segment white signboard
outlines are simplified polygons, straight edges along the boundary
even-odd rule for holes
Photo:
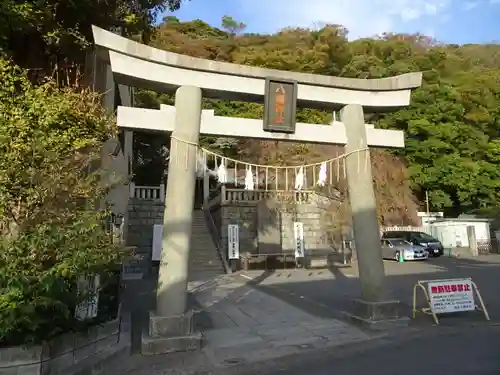
[[[163,230],[163,224],[155,224],[153,227],[153,231],[152,252],[152,260],[155,261],[160,261],[161,259],[162,248]]]
[[[469,277],[464,279],[437,280],[428,282],[428,291],[430,299],[430,305],[433,312],[437,314],[467,311],[471,311],[475,310],[475,303],[472,285],[472,281]]]
[[[82,321],[90,319],[97,317],[98,310],[99,298],[100,279],[99,275],[93,275],[86,277],[80,277],[77,284],[78,292],[78,296],[83,296],[87,295],[88,297],[77,305],[75,311],[75,315],[74,315],[76,319]]]
[[[237,224],[229,224],[228,227],[228,251],[229,259],[239,259],[240,255],[239,254],[239,225]]]
[[[304,232],[303,223],[299,222],[294,222],[294,228],[295,250],[295,257],[298,258],[303,258],[304,256]]]
[[[133,256],[127,257],[123,260],[122,265],[122,280],[124,281],[139,280],[143,279],[144,275],[144,257],[139,255],[135,255]]]

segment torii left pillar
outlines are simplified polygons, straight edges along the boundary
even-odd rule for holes
[[[163,230],[162,249],[157,290],[156,311],[150,312],[148,332],[143,335],[141,352],[147,355],[200,349],[202,336],[200,332],[194,332],[193,311],[187,311],[187,290],[189,255],[190,250],[197,158],[197,147],[200,133],[202,93],[200,87],[188,86],[183,86],[177,89],[175,99],[176,114],[175,119],[175,128],[172,135],[165,203]]]

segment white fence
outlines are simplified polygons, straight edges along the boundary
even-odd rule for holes
[[[423,232],[432,235],[432,228],[428,226],[392,226],[390,227],[384,227],[383,231],[404,231],[419,232]]]
[[[130,198],[134,198],[148,200],[158,200],[164,203],[165,195],[165,186],[164,184],[157,186],[138,186],[132,182],[129,186],[130,194]]]

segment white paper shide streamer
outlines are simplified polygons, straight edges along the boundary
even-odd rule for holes
[[[254,180],[251,166],[248,166],[246,171],[245,182],[245,189],[248,190],[254,190]]]
[[[319,175],[318,178],[317,185],[322,186],[323,186],[326,184],[327,176],[327,163],[325,162],[323,162],[320,167]]]
[[[336,169],[336,179],[338,182],[343,168],[344,178],[346,173],[345,168],[345,158],[347,154],[338,155],[335,157],[321,162],[299,166],[273,166],[248,163],[217,154],[204,148],[200,148],[197,155],[197,165],[196,172],[197,178],[205,178],[209,176],[217,179],[220,184],[226,184],[233,181],[232,177],[229,176],[229,172],[234,170],[234,179],[235,186],[238,186],[238,166],[244,166],[246,171],[244,182],[245,190],[255,190],[257,184],[258,189],[258,175],[260,170],[266,170],[266,184],[268,180],[267,170],[270,168],[276,170],[276,176],[270,178],[275,181],[276,189],[278,189],[278,183],[277,181],[278,171],[284,171],[285,179],[285,190],[288,190],[291,181],[289,171],[295,171],[294,191],[301,191],[309,186],[308,177],[312,176],[312,183],[317,186],[325,186],[328,182],[328,168],[331,168],[329,176],[330,183],[332,183],[334,169]],[[368,150],[361,144],[359,149],[352,152],[358,153],[358,171],[361,167],[361,156],[359,152]],[[208,167],[207,156],[214,159],[214,166],[213,170]],[[367,157],[364,163],[366,171],[369,164],[369,158]],[[227,167],[228,163],[234,166],[229,171]],[[316,175],[318,168],[320,173]],[[253,170],[255,167],[255,177]]]
[[[197,161],[196,174],[197,178],[203,178],[205,174],[207,171],[207,165],[206,167],[205,158],[207,156],[203,153],[198,153],[197,157]]]
[[[298,173],[296,174],[295,183],[295,190],[302,190],[304,183],[304,168],[301,166],[299,169]]]
[[[217,168],[217,178],[219,183],[223,184],[227,183],[227,170],[225,166],[225,159],[222,159],[220,164]]]

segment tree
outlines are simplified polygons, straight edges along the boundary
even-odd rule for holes
[[[423,208],[424,192],[428,191],[432,209],[457,214],[500,205],[499,151],[500,133],[500,45],[446,45],[420,34],[411,35],[387,33],[379,37],[348,41],[346,29],[339,25],[322,25],[314,29],[288,28],[273,34],[246,34],[234,36],[236,21],[228,16],[222,27],[225,31],[214,28],[199,20],[172,25],[160,25],[158,33],[154,35],[154,46],[160,48],[199,57],[261,67],[302,72],[360,78],[380,78],[422,70],[424,78],[423,86],[413,92],[411,106],[389,114],[366,114],[379,127],[403,130],[407,138],[405,150],[385,152],[373,156],[374,175],[381,217],[387,224],[411,221],[416,199]],[[262,105],[221,100],[204,102],[205,108],[213,108],[218,115],[254,118],[262,118]],[[240,142],[229,151],[248,157],[264,157],[272,147],[256,141]],[[312,123],[329,123],[332,114],[310,109],[298,109],[297,121]],[[275,160],[292,160],[298,155],[296,147],[283,147],[276,151]],[[314,159],[319,147],[312,147],[304,157],[309,161]],[[393,175],[398,175],[398,181],[391,180]],[[323,155],[332,155],[330,150]]]
[[[48,339],[62,330],[76,328],[72,313],[77,303],[75,285],[78,277],[92,273],[107,273],[119,259],[122,250],[115,244],[104,226],[105,211],[99,209],[113,181],[104,184],[99,166],[99,153],[102,143],[115,134],[114,119],[109,117],[99,104],[99,98],[92,92],[58,88],[51,82],[35,87],[29,80],[26,72],[0,58],[0,110],[1,116],[0,137],[0,255],[0,343],[5,344],[19,344]]]
[[[141,0],[133,1],[119,0],[110,2],[105,0],[87,0],[73,1],[51,0],[42,1],[30,0],[2,0],[0,4],[0,56],[7,56],[13,59],[17,64],[27,68],[34,69],[42,76],[50,74],[57,68],[63,68],[66,73],[70,70],[74,70],[82,64],[85,58],[84,51],[92,42],[91,28],[92,24],[111,30],[119,30],[125,35],[129,35],[139,32],[147,34],[152,27],[156,16],[166,10],[178,10],[183,0]],[[70,75],[74,78],[79,72],[72,71]]]
[[[229,32],[231,35],[235,35],[240,33],[247,27],[244,23],[236,21],[233,17],[226,15],[225,14],[222,18],[221,22],[222,28]]]

